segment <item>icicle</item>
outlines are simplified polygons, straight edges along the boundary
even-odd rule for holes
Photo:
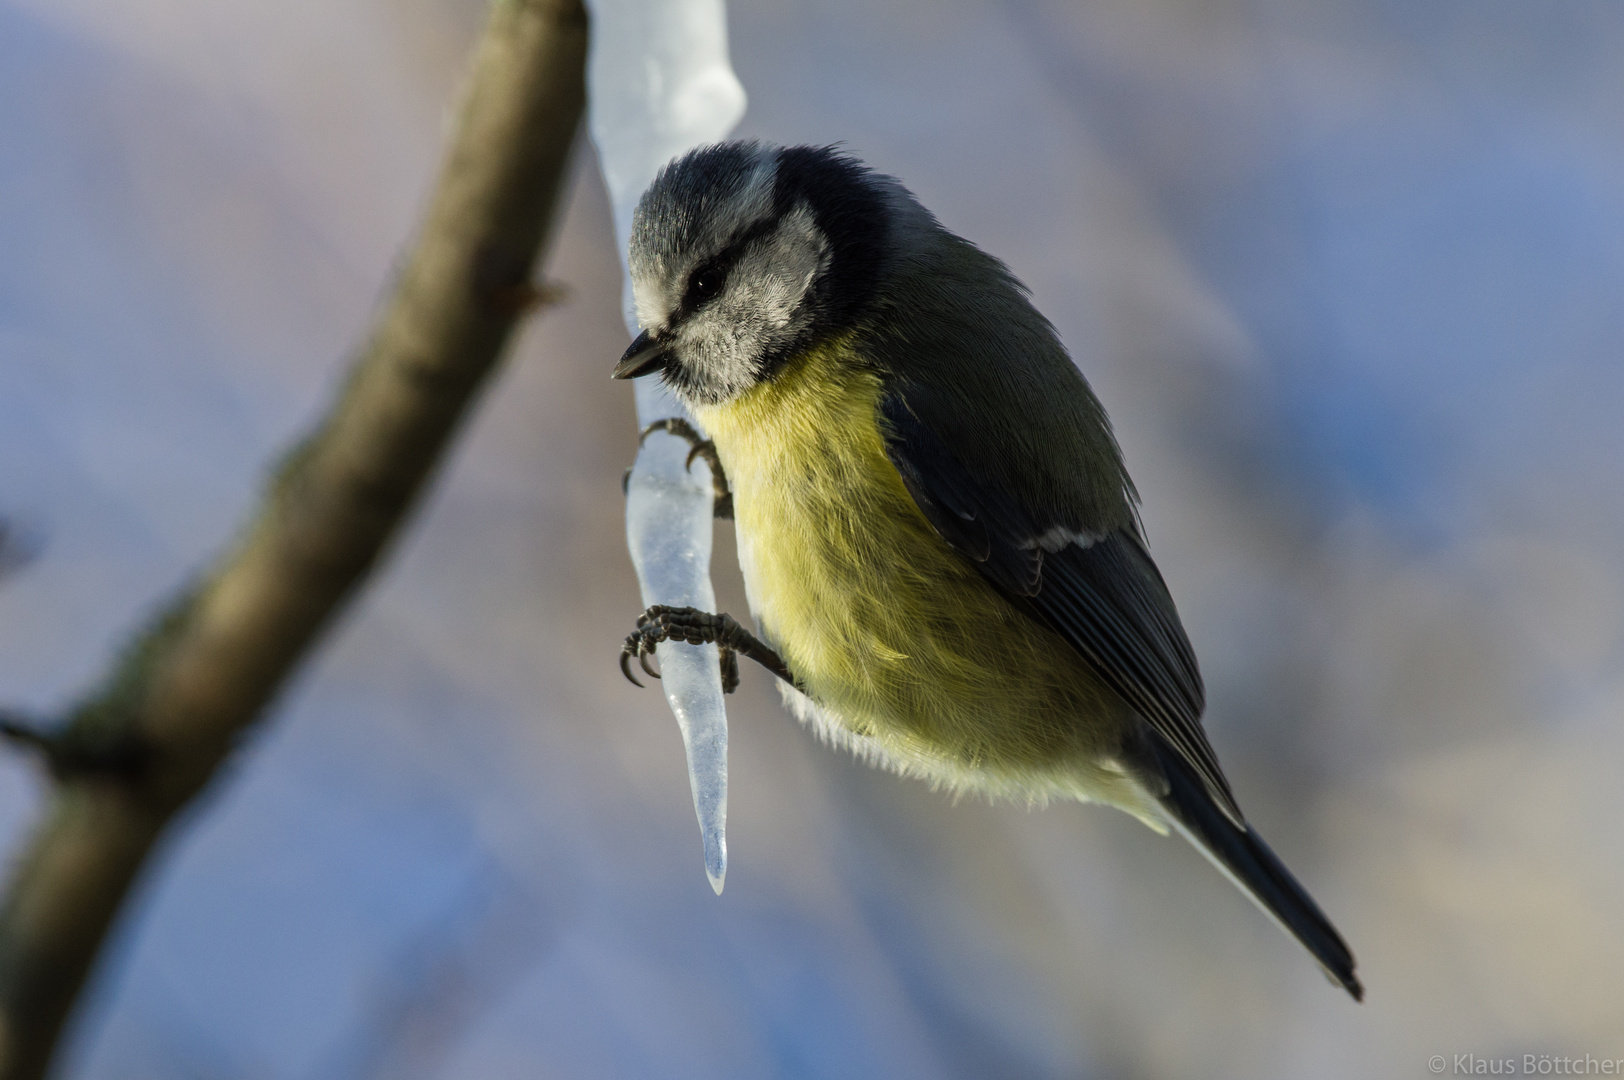
[[[743,114],[746,97],[728,62],[724,4],[719,0],[587,0],[592,21],[589,66],[590,129],[612,202],[616,234],[624,268],[632,214],[638,199],[661,165],[690,148],[724,139]],[[712,537],[712,491],[707,466],[696,460],[691,472],[685,466],[688,443],[661,432],[649,438],[635,461],[627,489],[627,535],[645,606],[658,603],[716,610],[709,572]],[[691,788],[702,835],[707,876],[718,895],[722,891],[726,869],[727,728],[716,647],[665,642],[657,649],[663,687],[682,734],[688,761]],[[682,408],[652,376],[636,382],[637,411],[641,428],[667,416],[687,416]],[[629,331],[638,332],[627,280],[624,307]],[[615,358],[604,357],[605,375]]]
[[[633,469],[627,492],[627,535],[645,606],[661,603],[715,611],[715,598],[708,573],[712,542],[712,494],[708,467],[697,460],[690,475],[684,464],[690,447],[684,440],[658,432],[648,439]],[[727,730],[717,647],[664,642],[657,649],[662,686],[679,725],[686,749],[692,793],[703,839],[706,872],[715,891],[721,893],[726,867]],[[637,389],[639,420],[645,424],[661,417],[681,414],[681,407],[653,380],[640,380]]]

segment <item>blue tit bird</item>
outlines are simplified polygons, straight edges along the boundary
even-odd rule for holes
[[[658,372],[710,438],[679,422],[659,425],[689,439],[726,481],[746,591],[759,636],[725,615],[660,606],[643,613],[621,656],[643,661],[663,639],[719,643],[730,686],[741,654],[779,675],[790,710],[822,736],[877,765],[956,791],[1035,802],[1062,798],[1116,805],[1159,832],[1179,831],[1316,958],[1331,979],[1361,999],[1353,954],[1313,900],[1245,820],[1200,723],[1205,692],[1194,654],[1137,519],[1138,498],[1103,407],[1008,267],[942,226],[900,183],[833,149],[734,142],[698,149],[664,167],[635,210],[628,260],[640,333],[613,372],[618,379]]]

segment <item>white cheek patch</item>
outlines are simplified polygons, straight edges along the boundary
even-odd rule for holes
[[[680,305],[693,272],[725,249],[735,238],[771,216],[777,167],[775,155],[764,154],[753,167],[728,193],[706,206],[693,234],[685,239],[679,253],[657,242],[632,248],[630,265],[635,313],[642,328],[658,331],[666,328]]]
[[[677,347],[686,367],[720,400],[747,389],[758,380],[765,355],[792,340],[809,318],[803,303],[813,284],[830,260],[830,246],[804,204],[785,216],[772,233],[753,244],[730,270],[723,294],[680,323]]]
[[[810,209],[803,203],[784,217],[775,231],[762,243],[755,246],[734,269],[723,301],[741,317],[758,319],[774,331],[788,327],[815,279],[829,261],[829,243],[816,225]]]
[[[757,335],[752,327],[735,319],[729,311],[714,304],[679,324],[676,351],[691,378],[715,400],[721,400],[747,388],[754,380]]]

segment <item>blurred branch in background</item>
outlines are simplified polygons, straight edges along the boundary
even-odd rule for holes
[[[6,715],[13,737],[44,751],[57,782],[42,824],[18,865],[0,916],[0,1080],[43,1077],[67,1017],[121,903],[168,821],[207,784],[238,738],[257,718],[370,570],[402,521],[524,313],[545,296],[530,279],[553,222],[584,100],[587,18],[579,0],[497,0],[474,61],[461,116],[417,243],[335,404],[318,429],[282,462],[241,542],[216,567],[167,605],[133,641],[104,683],[54,725]]]

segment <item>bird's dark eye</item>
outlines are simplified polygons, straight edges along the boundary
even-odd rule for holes
[[[725,274],[718,268],[711,267],[699,270],[691,278],[688,290],[689,303],[701,303],[714,297],[721,291],[725,281]]]

